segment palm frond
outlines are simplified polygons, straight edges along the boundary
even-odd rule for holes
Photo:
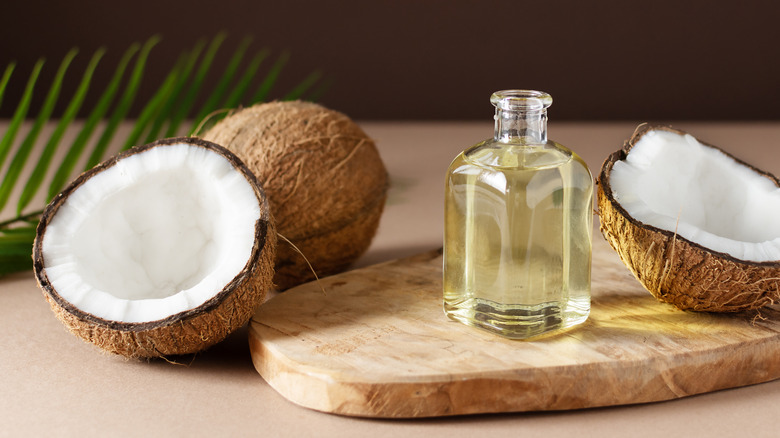
[[[322,96],[325,94],[332,84],[332,78],[323,78],[312,91],[306,94],[302,99],[315,102],[321,100]]]
[[[71,176],[74,169],[95,129],[109,109],[114,97],[119,89],[124,72],[131,59],[140,48],[140,44],[133,44],[124,53],[109,83],[95,106],[90,113],[59,167],[50,184],[48,198],[51,199],[62,190]]]
[[[191,135],[194,130],[207,115],[218,109],[218,105],[223,98],[238,69],[243,58],[252,41],[252,37],[245,37],[241,42],[231,58],[217,84],[193,120],[193,128],[190,132]]]
[[[267,100],[290,56],[286,51],[282,53],[264,75],[258,75],[262,62],[270,53],[269,49],[249,50],[253,39],[246,37],[239,42],[211,90],[206,90],[204,85],[216,63],[217,55],[227,40],[226,33],[219,33],[208,42],[202,39],[180,56],[148,101],[143,102],[128,134],[119,138],[119,126],[130,121],[128,117],[141,87],[150,53],[160,41],[159,36],[152,37],[143,44],[133,44],[123,54],[104,90],[93,90],[89,88],[107,50],[100,48],[93,54],[53,131],[40,149],[36,147],[42,130],[50,121],[72,61],[77,55],[77,49],[70,50],[62,60],[34,121],[18,145],[16,139],[25,124],[39,77],[45,62],[42,58],[33,66],[20,99],[0,141],[0,172],[9,155],[13,156],[0,183],[0,214],[16,195],[15,217],[0,221],[0,275],[31,269],[30,254],[35,231],[43,206],[65,187],[81,161],[84,169],[94,167],[115,145],[117,150],[128,149],[143,139],[145,143],[164,137],[196,132],[197,127],[214,123],[227,112],[220,110]],[[315,71],[286,93],[279,94],[281,99],[309,98],[323,89],[322,73]],[[78,129],[74,123],[89,93],[98,93],[98,98],[72,141],[62,142],[68,131]],[[19,86],[13,77],[20,70],[16,63],[9,63],[0,75],[0,106],[8,87]],[[51,172],[47,190],[38,195]],[[102,130],[96,140],[92,140],[101,126]],[[25,172],[28,161],[32,170]]]
[[[301,99],[304,95],[321,77],[321,73],[319,71],[315,71],[308,76],[299,84],[284,96],[281,100],[294,100]]]
[[[143,47],[137,59],[127,85],[102,134],[94,148],[85,166],[84,170],[88,170],[98,164],[101,160],[120,123],[127,114],[139,88],[148,56],[151,50],[159,41],[159,37],[151,37]]]
[[[27,83],[24,93],[20,102],[16,109],[8,129],[0,142],[0,169],[10,151],[18,131],[28,112],[33,93],[34,86],[45,61],[40,58],[35,65]]]
[[[261,83],[257,89],[252,99],[254,102],[266,100],[272,88],[284,67],[289,59],[290,55],[288,52],[283,52],[271,68],[265,79]]]
[[[222,108],[233,108],[239,105],[244,97],[255,75],[261,64],[267,56],[267,51],[261,51],[254,56],[241,77],[223,103]]]
[[[72,49],[64,58],[58,70],[44,102],[41,110],[38,114],[32,127],[14,156],[3,180],[0,184],[0,210],[2,210],[11,194],[11,191],[14,187],[42,129],[49,120],[58,99],[64,77],[70,64],[78,50]]]
[[[75,93],[58,124],[48,141],[20,197],[17,207],[17,215],[21,214],[22,210],[29,204],[33,197],[40,187],[49,168],[52,159],[61,139],[68,127],[72,122],[80,109],[88,90],[94,71],[105,52],[105,49],[99,49],[93,56],[82,77],[82,79]]]
[[[12,73],[15,67],[15,62],[11,62],[6,68],[3,74],[2,78],[0,78],[0,105],[2,105],[2,101],[6,86],[10,79]]]
[[[190,76],[205,45],[205,40],[200,40],[192,50],[183,58],[181,69],[178,71],[176,80],[169,96],[163,103],[162,107],[155,119],[149,132],[148,132],[144,143],[148,143],[154,141],[162,136],[161,131],[170,121],[176,108],[176,105],[190,78]]]
[[[224,40],[225,34],[218,34],[212,41],[208,49],[204,55],[196,72],[186,92],[181,100],[177,102],[178,104],[172,115],[165,137],[170,137],[176,135],[182,122],[187,115],[200,91],[203,82],[211,66],[216,53]]]
[[[141,137],[145,132],[150,130],[150,124],[159,118],[163,107],[170,98],[174,90],[186,57],[182,56],[166,77],[162,84],[144,107],[134,125],[122,148],[124,150],[136,145]]]
[[[31,249],[31,244],[35,237],[35,225],[26,225],[26,226],[9,229],[0,229],[0,276],[10,273],[30,269],[31,263],[30,257]]]

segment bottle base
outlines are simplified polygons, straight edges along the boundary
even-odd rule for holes
[[[571,302],[548,302],[535,305],[505,305],[482,299],[471,298],[467,300],[452,304],[445,301],[444,306],[445,313],[449,318],[467,325],[483,329],[506,338],[520,340],[533,338],[541,335],[567,328],[583,323],[589,316],[589,301],[583,305]]]

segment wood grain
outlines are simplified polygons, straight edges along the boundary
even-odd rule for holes
[[[780,312],[777,308],[732,315],[685,312],[655,300],[631,275],[605,242],[597,237],[594,243],[592,309],[589,321],[573,329],[530,341],[512,341],[448,320],[441,309],[441,256],[435,251],[322,279],[326,294],[313,282],[282,293],[261,307],[249,326],[250,349],[256,369],[270,385],[289,400],[311,409],[352,416],[403,418],[501,412],[573,409],[659,401],[768,381],[780,377]]]

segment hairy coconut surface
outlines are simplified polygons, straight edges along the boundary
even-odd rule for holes
[[[310,102],[293,101],[260,104],[242,110],[222,120],[203,136],[207,140],[223,145],[240,157],[255,174],[267,193],[279,233],[295,244],[308,259],[319,275],[330,275],[344,270],[368,248],[379,224],[388,188],[388,175],[374,143],[347,115]],[[281,244],[277,250],[275,285],[282,290],[315,278],[304,259],[288,245]]]
[[[108,351],[129,357],[156,357],[197,352],[218,342],[250,319],[256,307],[264,298],[272,280],[276,235],[265,193],[252,174],[236,156],[220,146],[199,139],[174,138],[131,149],[82,174],[47,206],[37,230],[33,256],[37,281],[57,317],[76,335]]]
[[[599,213],[602,233],[637,279],[658,299],[686,310],[721,312],[734,312],[762,307],[780,299],[780,221],[775,220],[780,212],[780,181],[771,174],[757,169],[708,144],[699,141],[685,132],[662,126],[642,125],[621,149],[610,155],[603,165],[597,181]]]

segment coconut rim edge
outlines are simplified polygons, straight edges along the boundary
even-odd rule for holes
[[[668,238],[683,241],[691,246],[735,263],[745,264],[760,267],[771,267],[780,266],[780,260],[760,262],[740,259],[726,253],[713,250],[679,235],[672,231],[656,227],[645,223],[633,217],[614,197],[609,178],[613,165],[618,161],[623,161],[640,138],[649,132],[658,130],[670,132],[680,135],[690,135],[688,132],[660,124],[642,124],[635,131],[631,138],[625,142],[622,148],[610,154],[603,163],[596,182],[598,187],[598,196],[603,195],[612,208],[617,211],[633,225],[662,235]],[[769,172],[759,169],[716,146],[696,138],[698,142],[707,147],[717,150],[740,165],[748,168],[754,172],[772,181],[780,189],[780,179]]]
[[[597,198],[601,233],[626,267],[648,292],[661,302],[669,303],[683,310],[729,313],[758,309],[776,303],[780,298],[780,260],[756,261],[742,259],[710,248],[679,235],[676,231],[649,225],[633,217],[615,198],[610,182],[610,174],[615,163],[625,159],[635,144],[650,131],[665,131],[681,136],[690,135],[702,146],[718,152],[737,166],[744,167],[758,177],[768,179],[773,187],[780,187],[779,179],[769,172],[761,170],[711,144],[702,141],[688,133],[665,125],[641,124],[622,148],[609,155],[604,162],[597,180]],[[713,290],[712,285],[713,280],[719,281]],[[706,285],[695,280],[708,280]]]
[[[194,319],[199,315],[207,314],[215,310],[231,296],[239,291],[262,268],[259,263],[264,253],[275,252],[275,237],[273,220],[263,188],[252,173],[236,155],[218,144],[192,137],[175,137],[160,140],[123,151],[81,174],[64,189],[47,205],[37,226],[32,256],[33,260],[33,269],[37,283],[52,307],[55,305],[67,314],[85,323],[117,332],[144,332],[170,327],[178,323]],[[254,239],[249,257],[241,269],[231,280],[204,302],[193,308],[178,312],[162,318],[150,321],[132,322],[109,320],[84,311],[60,295],[51,283],[47,275],[43,250],[43,239],[48,225],[69,196],[93,176],[114,166],[121,160],[159,146],[175,145],[184,144],[189,146],[203,148],[218,154],[246,179],[254,192],[260,206],[260,214],[254,225]],[[72,331],[70,326],[66,324],[67,328]],[[140,357],[151,357],[149,354]]]

